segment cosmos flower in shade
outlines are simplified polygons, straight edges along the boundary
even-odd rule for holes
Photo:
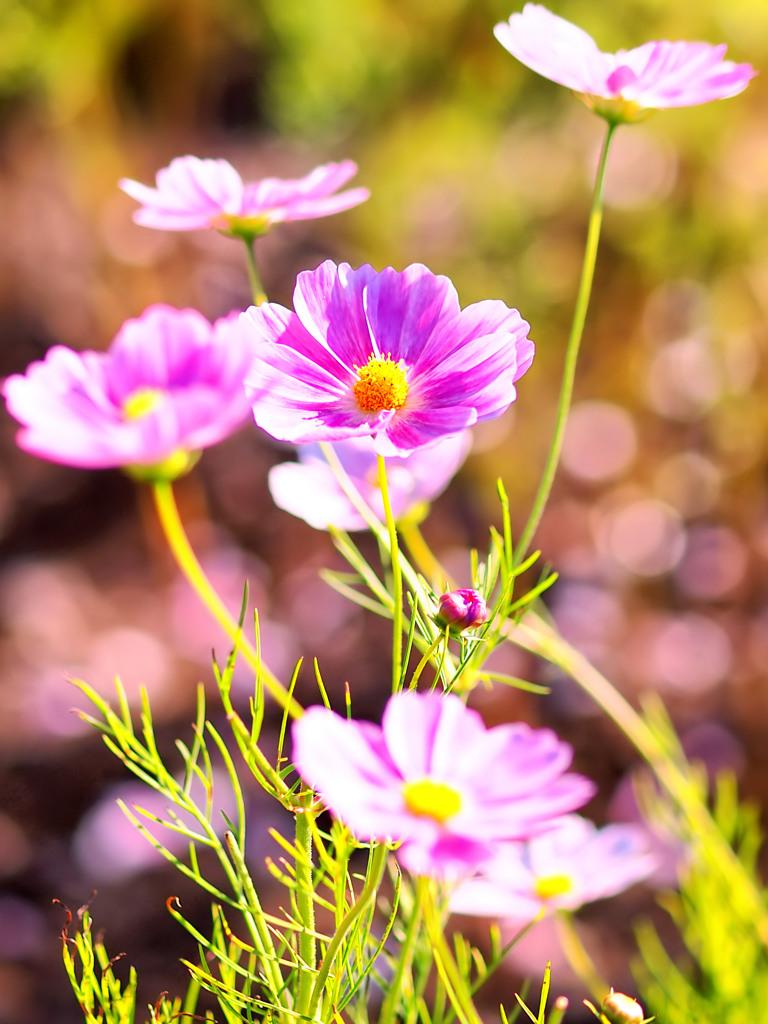
[[[201,159],[194,156],[183,156],[172,160],[169,166],[157,172],[155,189],[129,179],[120,180],[120,189],[143,205],[134,215],[136,223],[153,228],[182,231],[203,228],[215,228],[231,234],[259,236],[280,222],[318,218],[346,210],[369,198],[368,189],[358,188],[338,192],[357,172],[357,165],[350,160],[319,166],[301,179],[266,178],[245,184],[233,166],[223,159]]]
[[[460,883],[451,898],[452,912],[509,919],[522,923],[531,921],[544,909],[574,910],[585,903],[616,894],[651,875],[656,865],[655,857],[650,853],[645,829],[630,825],[610,825],[601,829],[577,815],[567,815],[550,830],[526,841],[499,844],[494,857],[485,864],[477,875]]]
[[[256,339],[258,356],[245,383],[257,424],[277,439],[299,443],[342,440],[350,437],[372,435],[376,452],[385,456],[404,455],[474,424],[501,415],[516,397],[514,382],[530,367],[534,348],[527,336],[529,325],[502,301],[486,300],[461,309],[452,282],[415,263],[400,273],[391,268],[378,272],[368,265],[355,270],[348,265],[326,261],[314,270],[298,275],[294,295],[294,312],[272,303],[250,308],[242,315]]]
[[[31,364],[24,375],[9,376],[1,387],[10,413],[23,425],[15,440],[23,450],[52,461],[85,468],[128,467],[140,476],[171,478],[187,470],[199,451],[230,435],[248,419],[249,409],[241,383],[253,356],[252,342],[235,314],[211,324],[199,312],[154,304],[139,317],[125,322],[107,352],[77,352],[62,346],[53,346],[42,361]]]
[[[586,32],[537,4],[527,3],[521,13],[512,13],[508,22],[495,25],[494,33],[498,41],[517,59],[539,74],[573,90],[599,114],[614,122],[638,120],[653,109],[694,105],[738,95],[756,73],[749,64],[738,64],[724,60],[726,45],[715,46],[698,42],[650,42],[636,48],[611,54],[601,52],[592,38]]]
[[[294,762],[301,775],[319,794],[326,805],[361,841],[401,841],[398,857],[404,866],[416,874],[446,878],[469,873],[489,858],[498,840],[528,837],[549,826],[559,816],[584,804],[593,795],[594,787],[588,779],[567,772],[573,750],[548,729],[534,730],[522,722],[486,728],[478,713],[467,708],[457,696],[411,691],[393,695],[386,705],[381,726],[346,719],[322,707],[311,707],[293,726]]]
[[[269,471],[268,485],[273,499],[280,508],[304,520],[315,529],[335,528],[350,531],[368,528],[366,522],[346,494],[318,445],[305,445],[298,449],[299,462],[278,464]],[[463,431],[404,457],[387,459],[387,480],[393,515],[397,521],[411,515],[418,516],[423,508],[443,491],[468,454],[471,444],[471,432]],[[383,522],[384,510],[378,479],[377,458],[371,437],[360,437],[338,442],[334,445],[334,451],[351,482],[366,504]]]

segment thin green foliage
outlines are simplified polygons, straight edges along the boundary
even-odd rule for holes
[[[637,927],[637,935],[641,958],[635,967],[641,995],[647,1008],[666,1024],[747,1024],[764,1019],[768,998],[768,952],[753,929],[745,929],[733,911],[732,893],[721,873],[706,857],[687,857],[682,849],[679,892],[666,892],[660,900],[675,925],[686,951],[684,959],[668,952],[655,927],[648,920]],[[758,884],[758,857],[763,841],[757,808],[739,801],[735,781],[731,774],[720,774],[714,790],[713,817],[744,869]]]

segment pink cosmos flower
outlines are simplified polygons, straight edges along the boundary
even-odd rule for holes
[[[312,707],[293,725],[294,761],[303,778],[318,791],[326,805],[362,841],[401,841],[399,857],[404,866],[416,874],[443,877],[468,874],[489,858],[497,841],[534,835],[564,813],[584,804],[595,792],[591,781],[567,771],[573,750],[547,729],[535,730],[520,722],[487,729],[478,713],[467,708],[457,696],[410,691],[393,695],[386,705],[381,726],[346,719],[322,707]]]
[[[586,32],[537,4],[527,3],[522,12],[512,14],[508,22],[496,25],[494,31],[497,40],[521,62],[539,74],[579,93],[591,107],[611,121],[633,120],[653,109],[694,105],[733,96],[743,91],[756,72],[749,64],[737,64],[723,59],[727,46],[684,42],[650,42],[631,50],[608,54],[600,51],[594,41]]]
[[[278,464],[269,471],[268,485],[273,499],[280,508],[304,520],[315,529],[326,529],[330,526],[349,531],[365,529],[367,524],[345,493],[318,445],[305,445],[298,449],[299,462]],[[396,520],[418,513],[419,507],[430,502],[442,492],[465,459],[471,445],[470,431],[450,436],[427,448],[419,449],[405,457],[395,457],[387,461],[387,479],[393,513]],[[379,485],[376,454],[371,437],[360,437],[337,442],[333,448],[352,484],[372,511],[383,521],[384,511]]]
[[[500,416],[516,397],[514,382],[530,367],[534,346],[527,336],[529,325],[502,301],[486,300],[461,309],[452,282],[416,263],[399,273],[391,268],[378,272],[368,265],[355,270],[348,265],[326,261],[314,270],[298,275],[294,295],[294,312],[272,303],[250,308],[243,316],[256,338],[258,356],[245,383],[258,425],[276,438],[297,443],[338,440],[372,434],[376,453],[386,456],[403,455],[478,422]]]
[[[512,919],[521,923],[532,921],[543,909],[575,909],[587,902],[614,895],[652,874],[657,862],[649,849],[646,830],[630,825],[610,825],[601,829],[577,815],[567,815],[550,830],[523,842],[504,843],[499,845],[493,858],[484,864],[477,875],[460,883],[451,898],[451,910],[457,913]]]
[[[10,412],[23,426],[16,439],[22,449],[52,461],[79,467],[160,467],[160,475],[173,476],[188,469],[194,453],[225,438],[243,424],[250,413],[241,383],[253,356],[252,345],[236,314],[210,324],[199,312],[154,304],[139,317],[125,322],[107,352],[77,352],[62,346],[51,347],[44,360],[31,364],[24,375],[12,375],[1,387]]]
[[[357,165],[349,160],[320,166],[301,179],[266,178],[246,185],[233,166],[223,159],[201,159],[194,156],[183,156],[172,160],[169,166],[157,172],[155,189],[129,179],[120,180],[120,188],[143,205],[134,215],[134,221],[146,227],[180,231],[214,227],[227,233],[261,235],[280,222],[318,218],[343,211],[366,200],[370,193],[364,187],[333,194],[357,173]]]

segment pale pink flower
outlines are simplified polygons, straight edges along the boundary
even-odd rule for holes
[[[595,790],[588,779],[568,772],[573,750],[548,729],[534,730],[522,722],[486,728],[478,712],[468,709],[457,695],[408,691],[389,698],[380,726],[344,718],[323,707],[312,707],[293,725],[294,761],[303,778],[317,790],[327,807],[362,841],[400,841],[398,857],[415,874],[444,877],[468,874],[491,856],[497,841],[531,836],[550,826],[555,818],[586,803]]]
[[[315,529],[326,530],[329,526],[348,531],[366,529],[367,523],[345,492],[317,443],[298,447],[299,462],[278,464],[269,471],[268,484],[273,499],[278,507],[304,520]],[[431,447],[420,449],[405,457],[392,457],[387,460],[387,480],[392,511],[396,520],[416,514],[442,492],[465,459],[471,444],[471,432],[465,431],[443,439]],[[381,492],[378,482],[377,458],[372,437],[360,437],[337,442],[332,446],[352,485],[369,508],[383,521],[384,511]]]
[[[140,475],[144,466],[150,475],[173,476],[188,469],[197,452],[220,441],[243,425],[250,412],[241,382],[254,355],[250,340],[237,314],[211,323],[197,311],[154,304],[139,317],[125,322],[107,352],[77,352],[63,346],[53,346],[42,361],[31,363],[24,375],[11,375],[1,387],[10,413],[23,425],[15,440],[24,451],[55,462],[87,468],[130,467]]]
[[[726,47],[697,42],[650,42],[631,50],[621,50],[614,54],[601,52],[591,36],[578,27],[537,4],[527,3],[521,13],[512,13],[508,22],[495,25],[494,33],[498,41],[521,62],[539,74],[573,90],[601,115],[613,121],[633,120],[653,109],[694,105],[733,96],[741,92],[756,73],[749,64],[738,64],[724,60]]]
[[[183,231],[212,227],[228,233],[258,236],[280,222],[318,218],[343,211],[364,201],[370,196],[366,188],[358,188],[336,192],[358,172],[356,164],[349,160],[319,166],[301,179],[265,178],[252,183],[245,183],[233,166],[223,159],[202,159],[189,155],[173,159],[169,166],[157,172],[155,189],[130,179],[121,179],[120,188],[143,205],[134,215],[134,220],[141,225],[158,229]]]
[[[451,911],[478,916],[490,916],[522,923],[531,921],[543,910],[559,909],[574,910],[585,903],[616,894],[649,876],[656,866],[656,859],[650,850],[646,829],[631,825],[610,825],[601,829],[577,815],[566,815],[549,830],[526,841],[499,844],[494,857],[484,864],[477,875],[460,883],[451,898]]]

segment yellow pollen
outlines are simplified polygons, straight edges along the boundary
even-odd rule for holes
[[[403,788],[403,794],[407,808],[413,814],[420,817],[430,817],[442,824],[455,815],[460,811],[462,802],[460,794],[448,784],[426,778],[416,781],[406,782]]]
[[[408,393],[408,386],[405,363],[401,360],[395,363],[389,354],[385,357],[371,356],[366,366],[357,367],[358,380],[352,388],[360,410],[370,413],[399,409],[404,406]]]
[[[535,885],[535,892],[541,899],[546,900],[569,893],[573,887],[573,881],[571,877],[565,874],[555,874],[548,876],[543,876],[537,879]]]
[[[155,409],[163,399],[165,392],[161,389],[149,387],[140,387],[130,394],[123,402],[123,412],[126,419],[131,420],[140,419]]]

